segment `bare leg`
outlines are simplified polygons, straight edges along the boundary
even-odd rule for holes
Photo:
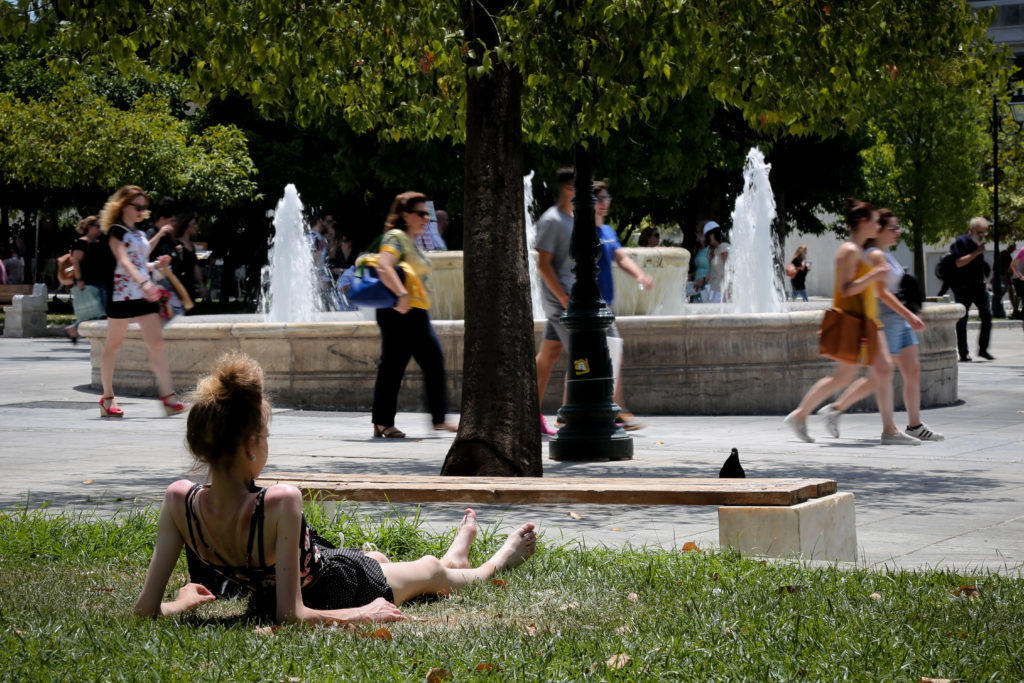
[[[536,548],[536,535],[533,523],[527,523],[512,533],[498,552],[489,560],[476,569],[447,568],[437,557],[427,556],[412,562],[397,562],[380,565],[382,570],[394,594],[396,606],[416,596],[431,594],[446,594],[475,582],[488,579],[497,571],[514,568],[530,557]]]
[[[543,399],[548,385],[553,367],[561,354],[563,347],[560,341],[545,339],[541,343],[540,349],[536,357],[538,393],[539,402],[543,404]]]
[[[909,426],[916,426],[921,424],[920,407],[920,378],[919,345],[912,345],[901,350],[898,356],[894,357],[903,379],[903,395]]]
[[[113,380],[116,358],[124,339],[130,320],[125,319],[109,318],[108,323],[108,332],[101,360],[101,381],[104,396],[114,396]],[[116,401],[111,401],[107,408],[117,408]]]
[[[879,351],[871,370],[871,374],[876,386],[876,397],[883,428],[883,433],[890,434],[900,433],[894,422],[894,392],[892,383],[893,375],[893,364],[884,333],[879,330]]]
[[[152,313],[135,318],[141,329],[142,336],[148,352],[151,369],[156,377],[157,385],[160,397],[174,394],[174,388],[168,363],[163,346],[161,323],[158,314]]]
[[[458,525],[457,532],[452,544],[440,561],[446,567],[450,569],[466,569],[470,568],[468,553],[477,533],[476,514],[474,510],[467,508],[464,516]]]
[[[364,551],[364,555],[369,558],[374,560],[381,564],[390,563],[390,559],[385,555],[378,551]]]
[[[844,412],[861,399],[869,395],[877,390],[874,380],[874,374],[859,378],[848,387],[832,405],[833,409]]]
[[[833,375],[819,380],[806,394],[796,409],[789,415],[794,417],[801,423],[805,422],[808,415],[823,401],[836,392],[850,384],[858,370],[858,366],[845,363],[839,363]]]

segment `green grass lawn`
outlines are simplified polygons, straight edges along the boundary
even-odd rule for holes
[[[131,616],[155,535],[156,510],[127,512],[111,520],[8,509],[0,517],[0,677],[6,680],[176,679],[317,680],[345,679],[424,680],[432,668],[445,669],[457,680],[614,678],[696,680],[918,680],[928,678],[1019,681],[1024,678],[1024,580],[991,574],[969,576],[946,572],[877,572],[759,561],[728,552],[613,550],[543,544],[533,560],[503,578],[507,585],[481,584],[453,597],[403,606],[409,621],[386,625],[390,640],[371,636],[372,626],[351,631],[290,626],[274,630],[247,619],[242,601],[219,601],[178,619],[144,620]],[[410,559],[427,552],[441,554],[451,537],[423,534],[416,518],[364,519],[350,508],[328,518],[320,507],[309,506],[306,516],[329,539],[343,531],[349,548],[369,540],[394,558]],[[474,563],[482,561],[503,539],[485,528],[476,543]],[[186,581],[183,559],[171,581],[174,589]]]

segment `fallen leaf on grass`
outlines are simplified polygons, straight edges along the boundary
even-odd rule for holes
[[[963,596],[972,601],[980,596],[980,591],[973,585],[958,586],[954,591],[955,596]]]
[[[532,624],[527,624],[526,627],[527,633],[531,636],[536,636],[537,630],[537,629],[535,625],[531,623]]]
[[[686,541],[681,549],[685,552],[695,551],[698,552],[704,552],[697,545],[694,541]]]
[[[918,683],[951,683],[951,679],[941,678],[937,678],[921,677]]]
[[[869,598],[875,601],[882,601],[882,597],[879,593],[875,592],[874,592],[869,595]]]
[[[579,603],[575,602],[571,603],[565,603],[559,606],[559,611],[567,611],[579,608]]]
[[[112,592],[116,589],[112,588],[108,588],[105,587],[101,588],[91,588],[90,590],[94,592]]]
[[[500,671],[502,670],[501,667],[491,663],[481,663],[475,667],[475,671],[481,672]]]
[[[440,681],[453,678],[451,672],[446,669],[439,667],[434,667],[429,670],[426,677],[427,683],[439,683]]]
[[[629,632],[629,628],[624,626],[620,627],[618,627],[615,631],[616,633],[621,635],[626,634]]]
[[[281,629],[281,626],[275,625],[268,625],[266,626],[255,627],[254,631],[257,635],[268,636],[272,635]]]
[[[95,484],[95,483],[94,479],[90,478],[90,479],[83,480],[81,483],[84,485],[90,485]]]
[[[785,585],[779,587],[778,591],[780,594],[784,593],[793,594],[801,592],[807,589],[809,587],[805,585]]]
[[[637,602],[639,599],[638,593],[632,592],[627,595],[627,599],[632,602]]]
[[[369,632],[359,634],[359,637],[364,638],[371,638],[378,639],[390,642],[393,639],[390,630],[385,627],[378,628],[379,629]]]
[[[621,669],[627,666],[632,662],[632,658],[628,654],[620,653],[610,658],[606,661],[606,665],[611,669]]]
[[[582,516],[579,514],[573,511],[569,511],[566,515],[575,520],[581,520]]]
[[[502,579],[491,579],[491,583],[496,586],[502,588],[507,588],[507,581]]]

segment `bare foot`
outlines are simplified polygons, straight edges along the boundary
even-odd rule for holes
[[[467,508],[463,518],[458,524],[456,537],[450,547],[441,559],[442,565],[454,569],[466,569],[470,568],[468,553],[477,533],[476,514],[474,510]]]
[[[509,535],[505,543],[488,562],[497,571],[512,569],[520,565],[535,552],[537,538],[534,523],[526,523]]]

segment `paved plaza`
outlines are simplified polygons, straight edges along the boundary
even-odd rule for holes
[[[844,415],[841,440],[825,436],[820,418],[811,418],[810,429],[817,443],[799,443],[781,424],[779,416],[663,416],[646,418],[647,428],[634,433],[635,455],[631,462],[558,464],[543,457],[546,477],[596,476],[714,477],[733,446],[739,449],[748,477],[826,477],[838,480],[839,490],[855,492],[860,563],[871,566],[982,568],[1007,572],[1024,569],[1024,339],[1018,322],[995,328],[991,350],[998,360],[961,365],[958,405],[924,411],[925,421],[948,440],[916,447],[880,446],[877,413]],[[127,416],[124,420],[100,420],[97,391],[91,390],[88,345],[73,346],[61,339],[0,340],[0,507],[25,503],[73,509],[98,509],[105,514],[125,505],[158,504],[167,483],[187,474],[192,464],[184,446],[185,416],[165,418],[156,400],[125,397],[119,401]],[[437,475],[452,437],[431,432],[427,414],[400,414],[396,423],[410,435],[405,441],[373,440],[369,413],[276,410],[271,428],[269,473],[291,471]],[[482,523],[508,525],[528,518],[538,523],[549,539],[595,544],[674,547],[692,540],[705,547],[717,544],[716,508],[574,505],[476,506]],[[431,505],[419,513],[427,527],[449,529],[457,518],[460,505]],[[359,512],[376,515],[388,512],[389,505],[363,503]],[[780,363],[778,381],[786,382],[785,365]]]

